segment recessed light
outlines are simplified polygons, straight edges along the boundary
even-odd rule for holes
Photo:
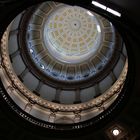
[[[114,136],[118,136],[120,133],[120,132],[117,128],[112,131],[112,132]]]

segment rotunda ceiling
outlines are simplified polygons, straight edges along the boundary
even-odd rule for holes
[[[120,95],[127,75],[128,65],[127,54],[124,42],[112,23],[103,17],[93,12],[78,6],[70,6],[65,4],[53,2],[46,2],[28,9],[19,14],[10,24],[4,34],[1,41],[0,60],[1,60],[0,75],[3,84],[8,94],[8,98],[11,98],[20,108],[24,112],[40,120],[34,121],[22,113],[16,110],[19,115],[31,122],[43,127],[49,127],[45,123],[58,124],[77,124],[94,118],[109,108]],[[8,100],[5,94],[3,99]]]
[[[27,63],[31,66],[33,62],[32,70],[35,68],[42,72],[39,73],[34,71],[35,74],[43,79],[45,76],[55,81],[50,81],[54,86],[57,80],[57,86],[61,81],[65,86],[67,88],[73,87],[79,82],[84,82],[90,78],[94,79],[98,75],[103,75],[97,77],[104,77],[104,71],[111,61],[111,63],[115,63],[117,57],[116,52],[117,54],[116,48],[119,50],[121,47],[121,38],[112,25],[109,21],[95,13],[85,9],[78,6],[70,6],[63,4],[59,3],[55,4],[51,2],[41,4],[33,13],[32,10],[27,10],[24,15],[21,21],[20,28],[24,28],[23,32],[19,33],[20,46],[23,51],[23,55]],[[42,77],[40,73],[45,74]],[[64,83],[70,83],[68,86]],[[29,58],[32,62],[30,64]],[[120,40],[117,43],[116,40]]]

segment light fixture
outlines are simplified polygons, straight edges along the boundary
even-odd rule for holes
[[[118,136],[120,133],[120,132],[116,127],[112,132],[112,133],[114,136]]]
[[[106,10],[107,7],[105,5],[98,3],[100,2],[92,1],[92,4],[102,9]]]
[[[121,17],[121,13],[118,12],[110,8],[107,8],[107,11],[116,16]]]
[[[121,17],[121,13],[119,13],[119,12],[112,9],[108,7],[107,7],[104,5],[98,2],[94,1],[92,1],[92,4],[95,5],[95,6],[107,11],[108,12],[116,16]]]

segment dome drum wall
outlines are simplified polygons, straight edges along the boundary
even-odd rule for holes
[[[97,115],[105,109],[110,103],[110,101],[113,102],[113,100],[115,100],[118,95],[119,91],[120,92],[123,85],[124,79],[127,73],[127,62],[122,73],[122,75],[120,75],[120,79],[115,84],[110,90],[110,93],[108,90],[104,95],[92,100],[92,101],[83,104],[73,105],[61,105],[44,101],[43,100],[38,98],[27,90],[18,80],[9,68],[9,63],[7,63],[7,59],[3,53],[2,58],[3,56],[3,62],[6,69],[6,73],[2,70],[4,73],[2,74],[1,75],[2,80],[5,85],[5,88],[8,89],[7,91],[11,97],[19,106],[32,115],[31,110],[36,112],[38,110],[40,115],[35,117],[43,119],[43,118],[44,117],[40,116],[42,111],[44,112],[44,110],[46,115],[47,115],[46,112],[51,113],[45,109],[47,107],[48,108],[57,112],[55,113],[59,115],[57,116],[59,120],[59,116],[61,116],[60,118],[63,116],[68,116],[71,114],[74,118],[75,114],[67,113],[70,112],[75,112],[80,111],[80,115],[82,118],[83,119],[78,121],[84,121],[84,118],[88,119],[90,119],[89,116],[92,118],[93,117],[94,117],[93,115]],[[102,109],[102,105],[101,105],[101,109],[99,112],[98,108],[98,104],[100,109],[100,104],[102,104],[103,101],[103,110]],[[5,79],[7,71],[10,78],[10,80],[8,77]],[[4,53],[6,51],[5,48],[2,48],[2,52]],[[113,99],[109,101],[109,104],[108,103],[108,98],[109,98],[112,97]],[[39,107],[40,105],[45,107],[44,109],[42,109]],[[12,85],[17,88],[16,90],[10,86]],[[86,110],[89,110],[89,112],[93,116],[89,115]],[[93,108],[93,109],[91,110],[96,111],[93,113],[92,113],[90,108]],[[60,110],[62,111],[62,116],[59,114],[61,114],[59,111]],[[20,93],[24,94],[21,96],[16,96],[18,95],[22,94]],[[23,102],[24,97],[23,99],[24,95],[26,97],[24,101]],[[50,120],[45,117],[44,119],[47,119],[48,122]],[[33,101],[32,102],[32,103],[28,101],[29,100]],[[66,113],[64,113],[64,111],[69,111]],[[81,113],[82,109],[84,111]],[[84,117],[84,114],[87,115]],[[107,98],[107,102],[105,101]],[[3,47],[5,47],[4,44]],[[13,82],[13,84],[10,83]],[[6,80],[9,79],[8,81]],[[25,104],[20,104],[23,103]],[[35,109],[38,108],[37,110]],[[97,113],[95,113],[96,112],[97,110]],[[115,95],[115,99],[114,97]],[[94,109],[93,107],[95,107]],[[83,113],[85,112],[87,113]],[[83,118],[82,116],[83,114]]]
[[[8,82],[6,78],[5,80],[5,75],[7,74],[2,73],[0,74],[4,76],[2,77],[1,75],[2,80],[7,91],[10,96],[16,103],[21,108],[26,112],[42,120],[50,122],[54,121],[55,124],[55,120],[62,118],[61,119],[65,116],[68,119],[73,118],[73,121],[75,117],[75,113],[73,113],[78,111],[81,118],[78,122],[85,121],[85,120],[90,119],[104,111],[117,97],[122,87],[122,83],[120,82],[124,82],[124,78],[126,74],[126,69],[127,71],[126,67],[122,77],[118,83],[117,85],[120,86],[121,84],[121,87],[116,87],[112,89],[113,91],[113,93],[109,92],[108,90],[107,95],[104,94],[104,97],[99,97],[99,98],[85,104],[73,105],[61,105],[48,102],[43,101],[42,99],[37,99],[34,94],[34,96],[28,92],[26,95],[21,95],[23,94],[23,90],[22,92],[20,88],[18,93],[18,88],[16,91],[15,89],[11,87],[11,83],[6,83]],[[54,112],[57,118],[54,118],[52,121],[52,118],[48,118],[47,116],[52,116],[50,110],[53,110],[52,113]],[[105,97],[108,100],[106,101],[105,102]],[[14,82],[14,86],[18,87],[16,86]],[[19,81],[16,81],[17,85],[18,84],[17,82]],[[62,110],[62,112],[58,111],[61,110]],[[111,95],[109,94],[113,94],[113,96]],[[112,96],[113,99],[110,98]],[[108,97],[110,100],[109,102]],[[31,100],[32,102],[28,101]],[[114,93],[115,92],[117,93],[114,94]],[[49,110],[47,109],[48,107],[49,109]],[[73,122],[76,123],[78,123],[77,122]],[[117,88],[114,90],[113,89]],[[68,112],[65,111],[67,110]],[[103,105],[102,103],[103,101]],[[93,106],[94,104],[94,108]],[[67,113],[64,113],[65,112]]]
[[[53,2],[47,2],[25,11],[21,14],[10,24],[1,41],[1,56],[2,64],[0,70],[0,76],[7,92],[11,99],[24,111],[28,114],[47,123],[47,122],[55,124],[76,124],[84,122],[97,116],[109,108],[112,103],[117,99],[124,85],[127,73],[128,67],[127,53],[125,53],[125,46],[120,36],[117,32],[112,24],[104,18],[92,12],[77,6],[70,6]],[[96,33],[90,39],[95,41],[90,47],[92,48],[87,51],[76,50],[76,52],[72,51],[72,46],[70,46],[68,53],[65,49],[66,46],[61,44],[55,51],[51,51],[56,48],[55,43],[51,45],[50,41],[57,41],[56,35],[53,39],[54,32],[50,35],[48,31],[53,25],[52,31],[58,31],[54,27],[59,25],[60,21],[56,22],[52,20],[59,18],[62,20],[61,14],[67,14],[67,11],[71,10],[72,11],[65,20],[73,18],[73,12],[76,18],[81,17],[84,21],[84,17],[77,12],[75,13],[75,9],[80,10],[91,20],[94,21],[85,27],[89,30],[92,25],[91,31],[95,30]],[[71,29],[72,32],[78,31],[83,23],[81,23],[75,19],[66,27]],[[17,23],[18,34],[13,32],[13,27],[14,23]],[[78,33],[78,37],[74,34],[72,45],[75,38],[80,39]],[[73,36],[71,35],[65,38],[61,43],[65,44],[64,41],[68,37]],[[85,44],[80,46],[85,49]],[[13,41],[15,44],[15,49],[13,46]],[[83,37],[82,40],[87,39]],[[100,41],[95,45],[94,43]]]

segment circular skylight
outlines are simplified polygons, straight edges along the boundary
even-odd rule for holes
[[[57,9],[52,12],[49,17],[46,21],[44,31],[44,38],[46,46],[50,53],[58,60],[68,63],[78,63],[82,61],[87,59],[95,54],[99,48],[101,40],[101,30],[100,25],[95,15],[89,11],[83,8],[76,6],[68,6],[64,5],[66,6],[61,6]]]

